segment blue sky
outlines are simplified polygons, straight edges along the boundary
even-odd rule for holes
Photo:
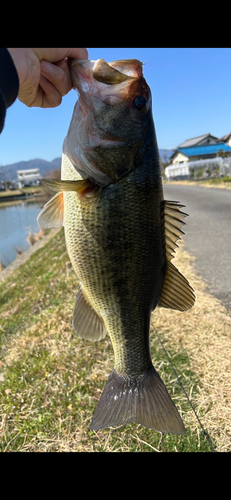
[[[159,148],[173,149],[186,139],[209,132],[215,136],[220,137],[231,132],[231,48],[88,48],[89,58],[94,59],[102,58],[108,61],[127,58],[136,58],[145,63],[143,70],[146,79],[152,91],[153,105],[153,113]],[[52,109],[28,108],[17,100],[7,111],[5,126],[0,137],[0,166],[34,158],[42,158],[49,161],[61,155],[63,141],[67,132],[77,95],[73,89],[63,100],[59,107]]]

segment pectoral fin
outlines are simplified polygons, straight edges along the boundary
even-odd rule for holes
[[[87,180],[79,180],[75,181],[67,180],[43,179],[43,182],[52,190],[56,192],[66,191],[73,191],[81,193],[87,188],[89,187],[89,185],[90,181],[86,179]]]
[[[76,300],[73,312],[73,320],[72,324],[74,330],[77,335],[85,339],[95,341],[99,340],[105,337],[107,333],[103,319],[100,318],[90,303],[88,298],[84,292],[81,285],[76,297]]]
[[[162,206],[163,212],[162,214],[164,222],[166,256],[166,268],[164,284],[162,290],[158,306],[184,311],[189,309],[193,306],[195,299],[194,291],[187,280],[177,269],[171,262],[174,256],[175,249],[178,245],[176,243],[183,233],[181,227],[184,223],[183,219],[188,215],[185,213],[180,211],[180,208],[184,206],[174,201],[164,201]]]
[[[37,218],[37,221],[40,227],[50,228],[55,227],[61,227],[63,224],[63,214],[64,208],[63,197],[63,193],[59,191],[52,199],[47,202],[40,213]]]

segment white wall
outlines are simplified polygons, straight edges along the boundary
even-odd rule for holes
[[[176,156],[172,162],[172,164],[174,164],[182,162],[186,162],[188,161],[188,157],[182,153],[180,151]]]

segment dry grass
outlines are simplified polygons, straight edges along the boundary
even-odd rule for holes
[[[30,231],[27,237],[27,242],[28,242],[30,246],[32,246],[45,236],[45,231],[43,227],[39,232],[35,233]]]
[[[164,332],[165,341],[173,342],[175,351],[185,350],[190,358],[191,368],[199,377],[199,391],[193,395],[193,402],[204,426],[216,445],[217,451],[231,451],[231,318],[219,300],[211,296],[207,291],[206,286],[194,270],[192,266],[193,257],[190,259],[188,254],[184,252],[181,244],[181,249],[174,260],[174,264],[185,274],[196,292],[196,304],[191,310],[183,314],[176,311],[158,309],[153,317],[154,324],[159,333]]]
[[[223,179],[210,179],[206,181],[200,180],[196,181],[190,180],[183,180],[173,181],[175,180],[167,181],[165,179],[164,183],[169,184],[185,185],[196,186],[200,186],[208,188],[228,189],[230,190],[231,188],[231,181],[229,182],[225,182],[221,180]]]

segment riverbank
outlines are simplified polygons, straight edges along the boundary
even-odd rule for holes
[[[21,200],[3,203],[0,203],[0,226],[1,230],[0,249],[0,257],[1,267],[6,267],[16,259],[17,255],[22,253],[29,248],[33,234],[37,234],[40,230],[37,221],[37,217],[46,202],[46,200],[39,198],[35,200]]]
[[[40,197],[43,193],[43,187],[38,187],[30,187],[12,190],[8,189],[4,191],[0,191],[0,202],[4,200],[9,198],[13,200],[15,197],[16,199],[20,196],[29,197],[29,196],[33,196],[35,197],[39,195]]]
[[[42,185],[37,187],[33,187],[33,186],[15,190],[11,190],[7,189],[6,191],[0,191],[0,208],[4,206],[10,206],[11,204],[15,204],[22,201],[34,202],[35,201],[44,201],[45,204],[52,195],[51,191],[44,185]]]
[[[48,230],[48,234],[45,234],[40,240],[35,243],[27,250],[18,255],[16,259],[4,269],[0,272],[0,282],[4,281],[6,279],[23,264],[36,252],[40,249],[44,247],[49,241],[49,240],[55,236],[60,229],[53,228],[50,230]]]
[[[1,339],[0,362],[0,425],[1,435],[0,450],[5,451],[195,451],[212,451],[177,381],[171,365],[158,339],[156,332],[160,335],[185,388],[206,430],[210,435],[214,447],[219,451],[231,451],[229,410],[231,397],[230,380],[230,358],[231,354],[230,335],[231,320],[219,301],[207,294],[205,286],[194,271],[192,258],[180,247],[174,262],[190,281],[196,292],[196,305],[189,311],[182,313],[161,308],[154,311],[152,318],[151,353],[157,369],[182,415],[187,431],[185,436],[162,434],[135,424],[114,429],[107,429],[96,432],[88,429],[100,396],[113,365],[113,352],[109,337],[94,343],[85,341],[74,334],[71,324],[73,310],[78,283],[66,251],[63,228],[50,235],[40,248],[32,248],[32,255],[16,269],[12,269],[0,284],[0,325]]]

